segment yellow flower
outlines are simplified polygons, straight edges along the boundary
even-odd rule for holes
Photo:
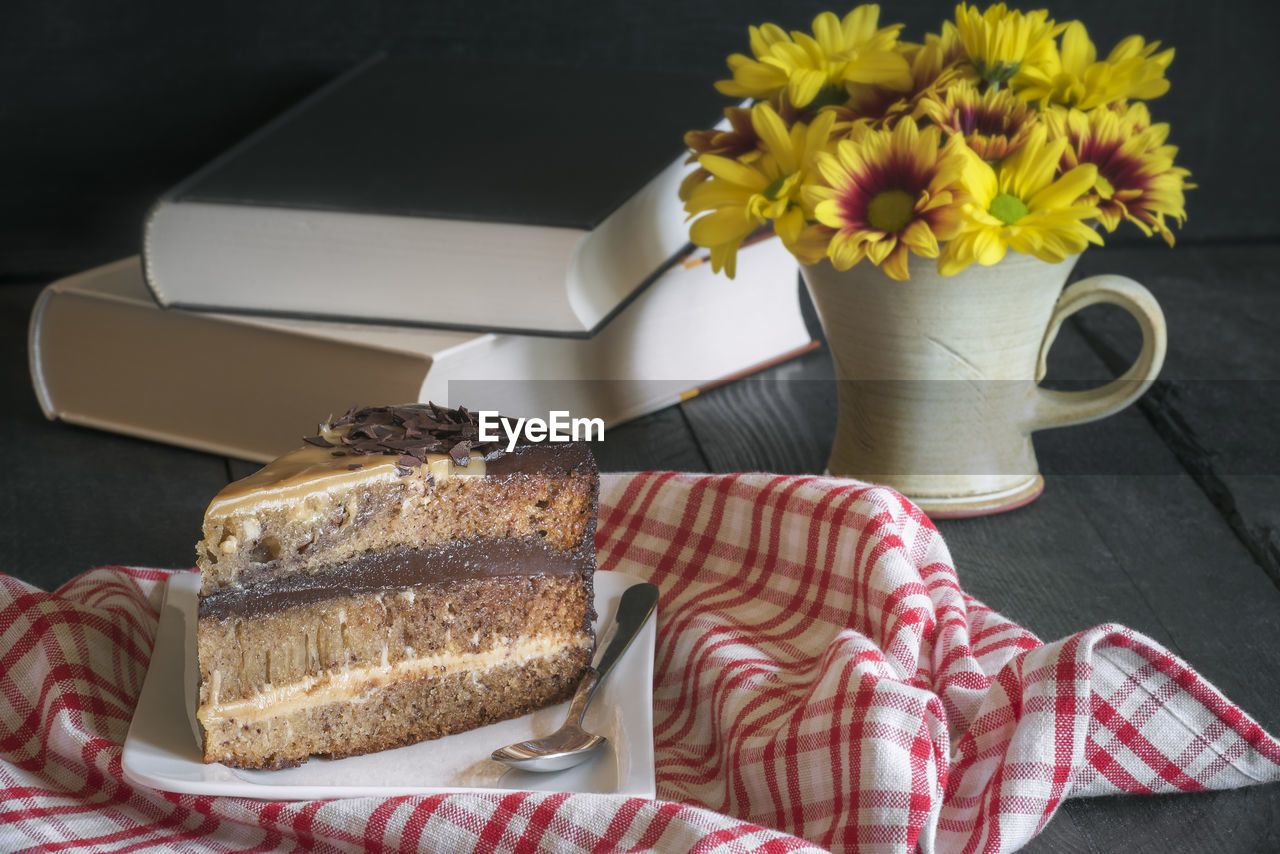
[[[789,130],[776,111],[767,102],[754,105],[751,111],[751,125],[763,144],[763,153],[747,162],[713,154],[700,155],[698,162],[711,175],[710,179],[692,188],[684,207],[692,220],[689,237],[694,244],[710,249],[713,271],[724,270],[731,279],[735,275],[737,250],[746,237],[772,220],[775,230],[789,250],[803,259],[813,253],[811,230],[799,198],[801,185],[812,163],[813,155],[827,144],[835,118],[830,114],[821,114],[810,124],[796,122]]]
[[[1088,243],[1101,244],[1102,240],[1086,221],[1097,217],[1098,209],[1080,198],[1091,191],[1097,178],[1097,166],[1082,163],[1055,180],[1054,176],[1068,143],[1063,137],[1047,143],[1044,125],[1034,127],[1025,144],[996,170],[968,149],[961,182],[972,200],[962,207],[963,220],[957,236],[946,244],[939,258],[939,271],[944,275],[953,275],[975,262],[988,267],[1002,260],[1009,248],[1054,264],[1082,251]]]
[[[973,84],[962,81],[946,89],[943,93],[925,99],[922,105],[924,113],[947,133],[963,135],[967,145],[982,159],[991,162],[1002,160],[1018,149],[1025,141],[1036,123],[1036,116],[1028,104],[1015,98],[1008,90],[989,89],[981,95]]]
[[[1019,96],[1027,100],[1057,104],[1086,110],[1128,99],[1151,99],[1167,93],[1170,82],[1163,76],[1174,57],[1174,49],[1157,52],[1160,42],[1146,43],[1142,37],[1135,35],[1122,40],[1103,61],[1097,61],[1096,49],[1081,22],[1071,22],[1063,33],[1061,48],[1052,52],[1047,62],[1039,66],[1026,68],[1012,83]]]
[[[1173,164],[1178,148],[1165,144],[1169,128],[1165,123],[1152,125],[1145,104],[1136,103],[1123,110],[1099,109],[1086,114],[1078,110],[1056,109],[1045,115],[1046,122],[1054,136],[1064,136],[1069,142],[1063,158],[1064,169],[1090,162],[1097,167],[1097,179],[1088,199],[1099,208],[1098,219],[1108,231],[1114,231],[1123,219],[1132,222],[1148,236],[1158,233],[1172,247],[1174,236],[1165,221],[1166,216],[1181,224],[1185,221],[1184,190],[1194,186],[1186,181],[1190,172]]]
[[[1054,49],[1053,39],[1065,28],[1048,18],[1048,10],[1039,10],[1028,13],[1009,11],[1004,3],[990,6],[982,13],[962,2],[956,8],[955,29],[969,59],[982,79],[997,86],[1009,80],[1021,70],[1042,66],[1048,60]]]
[[[841,20],[829,11],[814,18],[812,36],[799,31],[787,33],[773,23],[750,28],[750,44],[754,59],[741,54],[732,54],[727,61],[734,78],[717,82],[716,87],[721,93],[735,97],[765,99],[784,92],[792,106],[801,107],[843,102],[846,97],[845,86],[849,83],[874,84],[905,91],[910,85],[910,71],[906,60],[894,49],[901,24],[878,28],[879,6],[870,4],[856,7]]]
[[[826,185],[813,184],[804,190],[820,224],[835,230],[826,253],[834,266],[842,271],[867,258],[895,280],[907,280],[909,252],[931,259],[939,255],[939,241],[950,239],[957,225],[959,179],[966,160],[958,153],[964,146],[957,138],[940,149],[940,130],[934,126],[920,130],[914,120],[904,118],[891,130],[862,129],[851,138],[838,141],[835,155],[823,152],[817,156],[817,170]]]

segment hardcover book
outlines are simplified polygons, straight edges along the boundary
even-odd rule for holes
[[[630,303],[603,331],[589,339],[469,332],[162,309],[149,297],[136,256],[47,285],[33,310],[29,336],[30,366],[37,397],[47,417],[264,463],[295,446],[326,413],[339,414],[354,405],[424,401],[494,410],[516,417],[545,416],[554,409],[603,420],[609,426],[677,402],[700,389],[814,347],[800,313],[795,262],[775,238],[747,248],[740,275],[733,282],[695,261],[678,264]]]
[[[488,66],[465,69],[412,58],[377,58],[340,77],[166,193],[152,209],[145,224],[143,256],[148,284],[160,304],[174,307],[589,337],[689,249],[677,187],[688,170],[678,144],[685,129],[707,125],[720,108],[715,91],[700,77],[674,73]]]

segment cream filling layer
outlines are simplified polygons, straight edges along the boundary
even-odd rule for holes
[[[481,674],[500,667],[519,667],[578,648],[590,648],[591,640],[584,633],[573,637],[525,638],[484,653],[424,655],[390,664],[346,668],[339,671],[329,671],[279,686],[270,686],[251,697],[222,702],[218,701],[221,671],[213,670],[208,684],[203,686],[197,717],[208,729],[227,719],[250,722],[289,714],[308,707],[316,707],[338,702],[365,702],[379,690],[395,682],[431,677],[442,677],[465,671]]]

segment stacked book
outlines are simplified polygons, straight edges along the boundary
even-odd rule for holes
[[[146,220],[141,254],[47,286],[32,315],[29,359],[37,395],[48,417],[253,460],[267,460],[294,446],[319,418],[363,404],[430,400],[526,417],[561,410],[613,424],[661,408],[703,388],[813,347],[799,310],[795,262],[773,238],[745,248],[735,281],[717,275],[689,245],[677,189],[688,168],[675,150],[684,129],[705,126],[715,105],[704,98],[705,83],[682,75],[491,67],[465,74],[417,60],[377,58],[342,76],[188,178],[159,200]]]

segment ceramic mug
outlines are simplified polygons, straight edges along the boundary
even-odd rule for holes
[[[1035,431],[1101,419],[1130,405],[1152,384],[1164,361],[1167,335],[1163,314],[1153,295],[1139,283],[1118,275],[1097,275],[1063,288],[1077,258],[1055,264],[1013,252],[991,268],[975,265],[956,275],[942,278],[931,260],[912,258],[909,281],[896,282],[868,262],[837,272],[827,261],[801,268],[832,352],[838,387],[838,428],[828,464],[829,473],[893,486],[934,516],[964,516],[1008,510],[1033,500],[1043,488],[1030,436]],[[1142,334],[1141,353],[1120,378],[1086,391],[1057,391],[1040,388],[1048,352],[1065,318],[1096,302],[1116,304],[1137,318]]]

